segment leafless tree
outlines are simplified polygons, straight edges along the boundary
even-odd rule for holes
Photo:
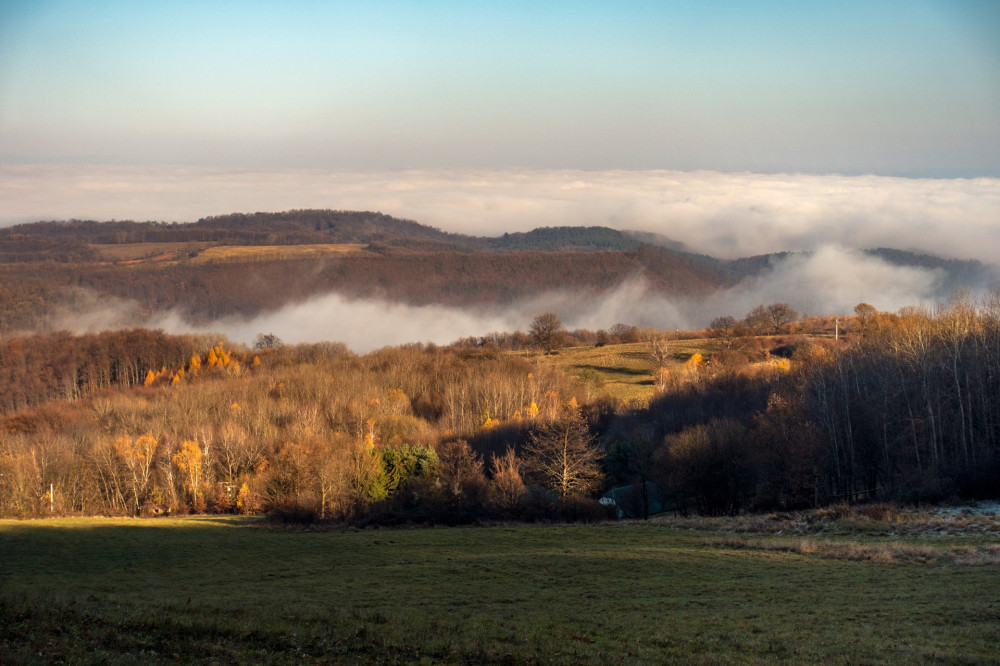
[[[562,324],[556,314],[549,312],[536,316],[530,325],[530,334],[534,344],[542,349],[548,354],[559,347],[564,329]]]
[[[560,418],[542,424],[531,433],[530,440],[524,450],[525,466],[530,475],[545,487],[557,494],[563,508],[568,497],[585,496],[599,486],[603,477],[600,465],[602,455],[578,409],[566,408]]]

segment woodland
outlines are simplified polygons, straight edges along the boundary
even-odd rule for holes
[[[602,331],[565,331],[554,313],[540,313],[528,331],[500,332],[443,346],[415,344],[356,354],[337,342],[292,346],[264,333],[251,348],[212,336],[176,336],[139,328],[76,335],[47,329],[53,306],[79,299],[79,288],[133,299],[142,308],[166,308],[183,301],[203,317],[275,307],[294,293],[379,286],[403,299],[498,298],[572,279],[595,289],[611,286],[638,266],[666,289],[710,290],[767,267],[764,261],[723,262],[641,242],[608,229],[548,230],[487,240],[459,237],[376,214],[299,211],[276,225],[274,215],[213,217],[190,226],[147,223],[46,223],[3,230],[0,366],[0,516],[266,513],[285,520],[377,524],[606,519],[615,515],[647,516],[653,503],[681,514],[717,515],[798,509],[875,500],[914,503],[1000,497],[1000,293],[957,296],[939,308],[913,307],[889,314],[862,302],[845,321],[802,317],[785,303],[764,304],[741,316],[721,314],[704,331],[666,332],[621,323]],[[581,347],[616,349],[641,360],[641,369],[628,371],[647,392],[645,399],[618,397],[553,361]],[[204,264],[195,260],[213,247],[281,246],[353,242],[364,248],[335,259],[248,259],[238,254]],[[988,267],[962,262],[948,275],[981,274]],[[255,289],[223,289],[237,275]],[[597,499],[615,488],[616,508]],[[304,264],[321,267],[298,281]]]
[[[250,316],[332,292],[353,298],[372,297],[413,304],[461,306],[503,305],[570,286],[579,293],[603,294],[627,280],[640,278],[652,294],[696,299],[771,270],[773,260],[789,256],[785,253],[725,261],[686,251],[680,243],[661,236],[623,232],[601,227],[559,227],[485,238],[446,233],[424,225],[376,213],[308,210],[209,217],[192,224],[75,221],[26,224],[0,229],[0,336],[60,330],[67,312],[87,311],[100,304],[123,303],[124,320],[115,322],[119,328],[139,327],[154,315],[177,310],[193,323],[206,323],[225,316]],[[895,250],[873,249],[866,251],[895,265],[937,269],[942,293],[998,281],[996,269],[976,261],[947,260]],[[338,251],[328,255],[306,254],[307,249]]]

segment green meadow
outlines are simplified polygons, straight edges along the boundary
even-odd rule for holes
[[[996,563],[948,558],[883,561],[843,556],[844,549],[783,547],[780,537],[763,536],[752,542],[721,532],[642,524],[307,531],[265,527],[253,519],[196,517],[153,520],[86,518],[0,522],[0,663],[476,663],[617,664],[692,663],[998,663],[1000,652],[1000,568]],[[963,542],[961,537],[919,538],[920,551],[948,550]],[[862,536],[851,540],[854,548],[886,541]]]
[[[602,346],[588,346],[566,347],[551,355],[523,354],[535,358],[541,363],[557,367],[578,380],[590,393],[588,398],[606,394],[626,404],[646,405],[655,393],[654,383],[657,367],[650,357],[647,343],[625,343]],[[713,347],[710,341],[703,339],[689,340],[674,340],[669,343],[671,360],[668,364],[668,369],[675,373],[695,352],[710,357]]]

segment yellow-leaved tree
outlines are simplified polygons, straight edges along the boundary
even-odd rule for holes
[[[126,435],[119,438],[114,442],[114,453],[120,459],[128,471],[128,485],[133,509],[137,511],[146,500],[149,493],[154,465],[154,458],[158,442],[149,432],[134,439]]]
[[[172,458],[174,464],[183,476],[185,490],[188,494],[193,510],[202,511],[206,507],[202,487],[203,456],[202,452],[196,441],[186,440]]]

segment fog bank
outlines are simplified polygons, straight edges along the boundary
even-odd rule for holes
[[[252,343],[259,333],[273,333],[287,343],[339,341],[360,354],[384,346],[417,342],[450,343],[460,338],[483,336],[495,331],[527,330],[533,318],[543,312],[555,312],[569,329],[605,330],[618,322],[667,329],[695,329],[707,326],[714,317],[729,314],[741,318],[756,305],[785,301],[801,313],[811,315],[849,315],[857,303],[865,301],[886,312],[917,304],[935,305],[949,297],[941,289],[942,274],[935,271],[893,266],[877,257],[837,246],[826,246],[809,255],[793,256],[776,262],[770,271],[700,300],[668,298],[651,291],[641,278],[630,279],[613,290],[599,294],[575,290],[549,292],[509,306],[459,308],[436,305],[417,306],[377,299],[352,299],[333,293],[248,318],[229,317],[201,325],[193,324],[180,310],[136,321],[136,305],[78,295],[76,312],[63,313],[56,326],[79,332],[138,325],[174,333],[222,333],[235,342]]]
[[[496,235],[544,226],[597,225],[661,233],[704,253],[729,258],[789,250],[811,250],[827,243],[858,248],[889,247],[992,262],[1000,255],[1000,178],[920,179],[872,176],[654,171],[493,170],[343,171],[308,169],[265,171],[216,168],[0,165],[0,224],[53,219],[116,219],[188,221],[215,214],[312,208],[374,210],[452,231],[480,235]]]

